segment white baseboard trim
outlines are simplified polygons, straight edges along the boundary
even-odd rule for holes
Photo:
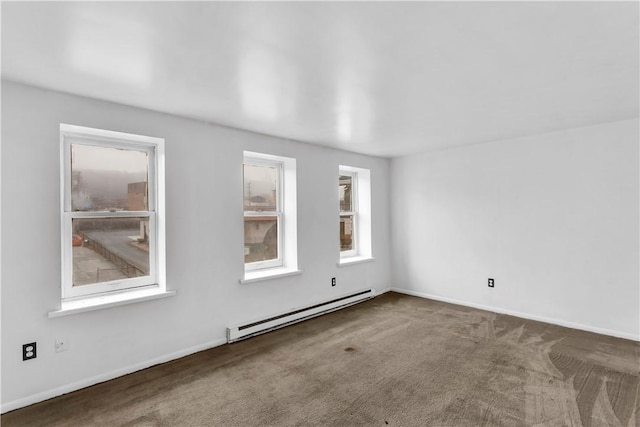
[[[41,392],[6,403],[2,405],[0,412],[4,413],[27,406],[87,387],[125,375],[163,363],[164,363],[202,351],[210,349],[227,343],[226,337],[168,354],[146,361],[125,367],[103,374],[95,376]]]
[[[483,305],[461,300],[420,292],[393,287],[389,290],[396,292],[418,297],[475,308],[497,313],[510,315],[521,318],[543,322],[560,326],[611,336],[636,341],[640,341],[640,336],[625,332],[617,331],[568,321],[525,313],[497,307]]]
[[[388,292],[392,291],[394,289],[391,287],[387,287],[380,290],[376,291],[376,296],[381,295]]]

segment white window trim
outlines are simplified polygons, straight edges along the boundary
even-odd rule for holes
[[[302,270],[296,269],[274,268],[275,269],[260,270],[248,272],[245,273],[245,278],[238,281],[242,284],[246,284],[261,281],[263,281],[281,278],[289,276],[298,275],[302,273]]]
[[[61,317],[79,313],[87,312],[136,303],[169,297],[176,295],[176,291],[168,290],[164,291],[151,287],[133,289],[120,292],[113,292],[80,299],[63,300],[60,309],[51,311],[47,314],[49,318]]]
[[[77,300],[80,305],[88,305],[83,300],[104,301],[104,296],[119,294],[112,299],[119,301],[127,299],[127,293],[131,293],[131,298],[140,298],[133,293],[140,291],[157,295],[166,293],[165,273],[164,194],[164,139],[64,124],[60,124],[61,176],[61,225],[62,283],[61,287],[63,306]],[[71,212],[71,179],[70,144],[83,144],[101,147],[120,148],[142,151],[149,153],[148,200],[148,211],[90,212]],[[150,276],[112,281],[73,287],[72,282],[73,273],[72,244],[72,219],[80,218],[141,217],[149,217],[150,232],[149,257]]]
[[[245,151],[243,164],[280,165],[278,204],[279,202],[280,221],[278,225],[278,237],[279,241],[278,254],[280,261],[269,266],[269,262],[263,263],[255,268],[250,264],[259,264],[255,263],[244,264],[244,277],[239,280],[240,283],[247,283],[300,273],[298,267],[297,244],[297,194],[296,171],[296,159],[292,158],[255,152]],[[274,216],[271,212],[263,215]]]
[[[340,251],[338,265],[350,265],[373,260],[372,245],[371,200],[371,173],[369,169],[343,165],[339,165],[339,175],[351,175],[354,179],[353,183],[352,198],[354,213],[354,221],[355,245],[354,250],[344,251]],[[338,223],[339,221],[339,216],[349,214],[345,212],[340,212],[339,201],[338,203]]]
[[[352,256],[354,257],[342,258],[337,264],[337,266],[340,267],[357,264],[365,263],[370,262],[375,260],[375,257],[374,257]]]

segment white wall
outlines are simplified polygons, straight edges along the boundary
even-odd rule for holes
[[[638,124],[636,119],[530,137],[434,152],[394,159],[391,165],[393,260],[394,286],[410,293],[463,303],[638,340],[640,334],[639,285],[639,173]],[[495,278],[495,289],[487,288],[488,277]]]
[[[369,287],[382,290],[390,286],[389,161],[218,126],[154,112],[3,82],[2,93],[2,408],[3,412],[32,402],[223,342],[227,325],[289,310]],[[166,138],[167,262],[167,287],[178,292],[175,297],[51,319],[46,314],[60,306],[59,126],[60,122],[117,131]],[[268,281],[239,285],[243,272],[242,165],[243,149],[297,158],[299,264],[304,274]],[[338,267],[337,174],[339,164],[371,168],[374,262]],[[38,342],[38,358],[24,363],[21,358],[22,343]],[[69,339],[70,351],[54,353],[54,340],[57,335]],[[337,287],[330,287],[330,277],[337,277]]]

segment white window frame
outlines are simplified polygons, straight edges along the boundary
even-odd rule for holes
[[[343,211],[340,206],[340,217],[347,216],[352,216],[352,249],[344,251],[340,250],[340,258],[346,258],[356,256],[358,255],[358,239],[359,235],[358,224],[358,193],[357,172],[352,170],[346,170],[341,168],[339,172],[339,176],[351,176],[351,211]]]
[[[278,187],[280,191],[277,197],[279,215],[278,232],[278,257],[281,261],[271,263],[270,261],[251,263],[244,263],[244,277],[239,280],[243,284],[302,273],[298,268],[297,239],[297,184],[296,159],[282,156],[248,151],[243,151],[243,164],[279,165],[279,180]],[[274,216],[272,212],[263,214],[267,216]],[[244,197],[244,179],[242,193]],[[243,216],[245,215],[243,206]]]
[[[339,165],[338,172],[338,176],[352,176],[352,212],[347,212],[341,211],[339,200],[339,189],[337,189],[338,197],[338,231],[339,227],[340,216],[353,215],[353,249],[346,251],[341,251],[339,242],[338,244],[339,258],[338,265],[344,265],[362,261],[373,260],[372,246],[371,183],[371,172],[369,169],[351,166]]]
[[[165,275],[164,197],[164,139],[64,124],[60,124],[61,174],[61,208],[62,300],[73,300],[112,294],[146,288],[157,288],[158,292],[166,292]],[[71,157],[70,152],[72,144],[140,151],[148,153],[148,206],[146,211],[116,211],[74,212],[71,208]],[[149,217],[149,275],[73,287],[72,221],[76,219],[124,218],[125,217]]]
[[[258,261],[249,263],[245,263],[245,271],[251,271],[277,267],[282,267],[283,263],[284,243],[283,235],[284,224],[283,199],[282,195],[283,191],[283,161],[268,160],[264,158],[249,157],[244,156],[243,166],[257,166],[272,167],[276,169],[276,211],[247,211],[243,209],[244,213],[244,218],[277,217],[277,258],[272,260]],[[243,197],[245,189],[243,183]]]

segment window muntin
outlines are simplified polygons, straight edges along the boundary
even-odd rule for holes
[[[267,268],[279,267],[283,265],[282,231],[283,227],[282,190],[282,184],[283,166],[281,162],[245,157],[243,171],[244,249],[245,270],[249,271]]]
[[[357,188],[356,172],[344,171],[340,171],[339,180],[340,219],[340,249],[341,257],[352,256],[357,255],[357,237],[356,233],[357,215]]]
[[[163,147],[163,139],[113,132],[67,125],[61,125],[63,209],[62,217],[63,299],[84,297],[145,286],[165,287],[160,268],[158,212],[159,170],[158,163]]]

